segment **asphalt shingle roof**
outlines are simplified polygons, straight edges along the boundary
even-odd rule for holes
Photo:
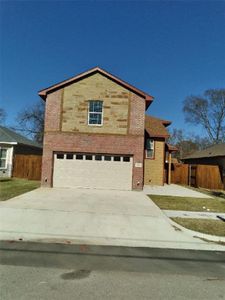
[[[30,146],[40,148],[42,148],[43,147],[39,144],[23,136],[8,128],[1,126],[0,127],[0,142],[13,143],[17,142],[16,143]]]
[[[147,115],[145,115],[145,129],[151,138],[152,137],[162,137],[166,138],[169,137],[169,133],[166,128],[166,126],[170,125],[171,123],[172,122],[168,121],[157,118]]]
[[[217,144],[209,147],[203,150],[194,152],[194,153],[183,158],[184,159],[200,158],[204,158],[220,156],[225,156],[225,143],[220,143],[222,144]]]

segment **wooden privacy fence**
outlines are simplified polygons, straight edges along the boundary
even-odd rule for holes
[[[30,180],[41,180],[41,176],[42,156],[38,155],[15,155],[13,165],[13,177],[29,179]]]
[[[183,164],[172,164],[171,171],[171,183],[187,185],[189,184],[189,165]]]
[[[218,166],[212,165],[199,165],[179,164],[174,164],[174,165],[171,172],[171,181],[172,183],[188,185],[195,187],[199,187],[211,189],[224,189],[224,186],[221,172],[220,171]]]
[[[210,189],[222,189],[224,188],[222,179],[220,171],[218,166],[206,165],[193,165],[195,166],[191,166],[190,173],[191,180],[192,185],[198,187],[202,187]]]

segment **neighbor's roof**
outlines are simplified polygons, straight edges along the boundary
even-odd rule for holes
[[[40,148],[42,148],[42,146],[35,142],[31,140],[30,140],[23,136],[8,128],[1,126],[0,127],[0,143],[10,143],[21,144],[30,146]]]
[[[225,143],[220,143],[222,144],[217,144],[209,147],[203,150],[194,152],[194,153],[183,158],[181,159],[190,159],[201,158],[205,158],[221,156],[225,156]]]
[[[153,101],[154,97],[131,85],[115,76],[111,74],[99,67],[95,67],[85,72],[79,74],[71,78],[53,85],[38,92],[39,96],[44,100],[46,99],[48,93],[50,93],[62,88],[82,79],[87,77],[96,73],[99,73],[111,80],[115,82],[133,92],[143,98],[148,102],[150,103]]]
[[[161,119],[147,115],[145,115],[145,129],[147,133],[148,133],[150,137],[161,137],[165,138],[169,137],[169,134],[166,128],[167,126],[171,124],[171,122],[166,120]]]

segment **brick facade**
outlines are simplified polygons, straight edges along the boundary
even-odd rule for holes
[[[68,94],[67,87],[48,94],[46,101],[45,128],[44,145],[42,169],[42,186],[52,186],[53,164],[53,153],[58,151],[67,152],[77,152],[88,153],[133,155],[133,176],[132,185],[133,189],[142,189],[143,185],[143,175],[144,171],[143,166],[144,132],[145,106],[145,100],[141,97],[130,91],[124,89],[114,82],[112,84],[109,79],[99,74],[99,76],[90,82],[92,89],[86,83],[85,89],[81,88],[78,95],[73,87]],[[106,115],[107,108],[104,108],[104,115],[105,119],[102,127],[90,127],[83,123],[80,124],[81,118],[85,119],[81,122],[87,122],[87,100],[93,100],[93,98],[104,101],[104,105],[109,107]],[[107,85],[105,80],[109,81],[109,91],[105,88]],[[76,102],[76,95],[84,100]],[[94,97],[89,91],[94,89]],[[83,111],[78,108],[84,107]],[[101,84],[101,77],[104,84]],[[103,88],[105,90],[103,95]]]
[[[165,139],[159,139],[155,138],[155,147],[154,157],[153,159],[145,158],[144,163],[144,184],[147,185],[163,185],[164,183],[164,163],[165,157],[164,159],[165,151]]]
[[[98,73],[72,84],[69,86],[64,88],[62,106],[62,131],[69,132],[95,133],[120,134],[126,135],[127,133],[129,117],[129,103],[132,93],[126,89]],[[103,126],[88,126],[88,104],[89,100],[103,100]]]
[[[142,189],[143,185],[143,167],[135,167],[135,163],[143,163],[143,152],[144,136],[133,136],[95,135],[78,134],[64,133],[54,132],[50,132],[45,134],[44,148],[42,168],[42,186],[52,186],[53,160],[53,151],[90,153],[109,154],[133,155],[134,162],[133,165],[133,180],[132,185],[133,189]]]
[[[46,100],[45,111],[45,131],[60,131],[61,129],[61,106],[62,100],[63,90],[59,90],[55,92],[50,94],[49,94]]]

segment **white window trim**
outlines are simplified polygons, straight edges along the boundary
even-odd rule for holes
[[[103,116],[104,118],[103,109],[103,101],[101,100],[89,100],[88,103],[88,126],[95,126],[99,127],[103,126]],[[89,105],[90,101],[101,101],[102,103],[102,112],[89,112]],[[97,114],[101,114],[102,118],[101,119],[101,124],[91,124],[89,123],[89,119],[90,113]]]
[[[0,147],[0,150],[4,150],[5,148],[6,152],[6,157],[2,160],[5,160],[5,167],[0,167],[0,170],[7,170],[8,160],[8,151],[9,153],[8,149],[10,149],[5,147]],[[0,159],[2,159],[1,157]]]
[[[154,139],[150,138],[147,139],[152,140],[153,144],[152,142],[153,148],[154,149],[147,149],[147,146],[146,149],[146,158],[150,159],[154,159],[155,155],[155,143]],[[148,156],[148,150],[153,150],[153,155],[152,156]]]

